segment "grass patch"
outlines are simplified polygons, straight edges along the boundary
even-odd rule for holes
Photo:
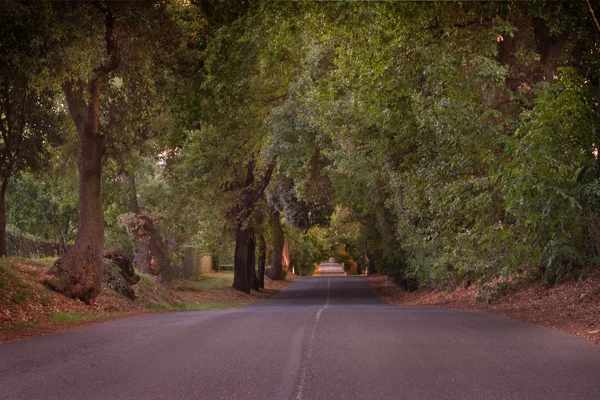
[[[146,304],[145,307],[152,311],[158,311],[162,312],[167,311],[196,311],[213,310],[217,310],[236,307],[241,305],[240,304],[231,302],[233,303],[194,303],[174,304],[170,305],[154,304]]]
[[[0,265],[0,306],[9,307],[12,305],[20,305],[31,299],[34,299],[40,290],[26,282],[16,271],[14,266],[11,263],[3,262]]]
[[[71,313],[56,313],[52,314],[50,318],[52,322],[57,322],[76,323],[84,321],[92,320],[99,317],[97,314],[85,314],[73,312]]]
[[[0,329],[0,333],[5,334],[16,332],[33,328],[38,325],[39,322],[37,320],[33,320],[31,321],[30,321],[19,323],[10,327],[8,327]]]
[[[227,272],[208,273],[210,274],[203,275],[193,279],[185,279],[175,280],[170,284],[170,288],[175,291],[194,292],[200,292],[208,290],[228,288],[232,285],[233,279],[233,272],[225,271]]]
[[[232,280],[227,277],[208,277],[201,277],[195,280],[174,281],[171,286],[174,290],[179,291],[185,291],[198,292],[206,290],[226,288],[232,285]]]
[[[183,305],[180,309],[185,310],[215,310],[236,307],[240,305],[236,303],[188,303]]]
[[[28,265],[37,268],[46,269],[51,267],[58,258],[59,257],[44,257],[40,258],[36,258],[24,259],[22,260]]]

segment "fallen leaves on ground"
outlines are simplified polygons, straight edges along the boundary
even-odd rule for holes
[[[52,264],[36,262],[34,267],[28,259],[10,258],[0,259],[0,343],[4,343],[27,338],[61,331],[114,319],[130,317],[152,312],[189,309],[201,309],[205,304],[207,309],[219,309],[246,306],[268,298],[286,286],[290,282],[265,280],[265,289],[248,294],[239,292],[231,287],[232,274],[208,274],[199,278],[205,281],[218,280],[217,284],[205,288],[200,285],[198,280],[181,280],[168,285],[159,284],[156,277],[145,275],[134,288],[137,298],[133,302],[111,290],[108,286],[104,285],[101,294],[88,305],[76,299],[69,299],[56,292],[49,290],[40,283],[45,272]],[[73,316],[69,322],[56,322],[56,316]]]
[[[368,278],[377,294],[389,303],[401,305],[417,305],[434,306],[453,309],[473,310],[503,315],[510,318],[570,333],[595,343],[600,343],[600,271],[596,270],[591,273],[586,281],[564,280],[552,287],[548,288],[538,281],[534,281],[516,284],[504,295],[490,298],[474,284],[466,288],[462,287],[449,291],[425,289],[409,292],[394,284],[388,277],[381,275],[370,275]]]

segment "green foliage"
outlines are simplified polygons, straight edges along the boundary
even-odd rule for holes
[[[596,266],[600,252],[600,115],[597,107],[600,76],[598,45],[584,3],[548,2],[286,2],[276,3],[217,1],[193,3],[174,1],[137,8],[125,3],[114,6],[124,24],[122,49],[128,58],[104,88],[101,119],[108,142],[103,191],[108,244],[126,248],[131,244],[121,222],[127,211],[119,175],[136,176],[138,200],[164,238],[196,246],[230,263],[233,252],[233,234],[239,223],[251,225],[270,242],[272,238],[265,222],[269,206],[283,213],[292,262],[298,274],[312,275],[316,263],[337,254],[349,273],[383,272],[405,287],[455,287],[466,279],[485,282],[516,273],[541,269],[546,282]],[[35,16],[29,3],[8,2],[13,23],[0,40],[0,49],[30,44],[6,59],[11,66],[27,66],[27,53],[40,62],[23,71],[40,98],[35,106],[55,104],[58,113],[60,100],[52,93],[66,76],[83,78],[104,59],[100,11],[91,4],[71,5],[43,3]],[[77,221],[73,176],[24,172],[9,192],[9,223],[24,232],[40,236],[72,238]],[[244,198],[275,159],[277,167],[266,199],[258,199],[251,215],[241,218]],[[71,140],[59,150],[50,150],[50,171],[75,170],[75,149]],[[40,23],[29,31],[14,15]],[[254,165],[255,182],[247,188],[248,166]]]
[[[582,239],[587,235],[593,244],[598,241],[597,231],[590,230],[598,219],[597,208],[597,196],[594,188],[597,181],[597,161],[596,138],[594,133],[595,119],[593,108],[594,98],[589,85],[571,69],[561,69],[557,82],[550,86],[540,86],[533,110],[523,114],[524,121],[511,145],[511,162],[507,164],[507,171],[504,182],[507,198],[507,209],[515,220],[514,228],[520,232],[522,245],[527,247],[528,259],[520,262],[544,267],[546,281],[552,283],[567,272],[572,264],[589,264],[589,255],[597,255],[597,248],[586,249]]]
[[[325,260],[329,257],[330,251],[327,239],[328,229],[319,227],[312,227],[305,232],[299,231],[292,227],[288,227],[286,234],[290,250],[290,261],[294,268],[296,275],[305,276],[312,276],[314,273],[319,263]]]
[[[25,172],[19,174],[9,188],[7,195],[7,224],[21,232],[41,239],[51,239],[65,243],[71,242],[75,236],[78,220],[78,201],[76,187],[76,177],[72,174],[63,174],[59,178],[58,171],[50,172],[40,176]]]
[[[334,202],[349,209],[351,218],[340,225],[333,239],[342,255],[358,264],[365,257],[372,270],[382,271],[407,287],[422,285],[453,287],[465,279],[490,279],[540,265],[547,269],[546,278],[550,282],[576,265],[593,263],[595,241],[595,178],[598,116],[593,109],[596,78],[590,80],[584,67],[553,70],[550,76],[538,73],[556,60],[540,59],[534,43],[549,39],[525,26],[534,22],[526,14],[533,13],[550,27],[551,35],[562,35],[582,13],[581,6],[560,11],[522,3],[511,10],[501,3],[479,4],[439,3],[434,6],[414,3],[326,5],[311,10],[313,20],[296,41],[301,68],[287,101],[272,114],[273,145],[280,153],[280,162],[290,176],[306,161],[315,145],[326,158],[323,164],[333,185]],[[514,41],[515,47],[508,60],[504,54],[503,41]],[[517,29],[513,15],[523,16]],[[591,40],[589,34],[579,30],[579,36]],[[549,84],[554,73],[559,79]],[[447,15],[443,22],[437,16]]]

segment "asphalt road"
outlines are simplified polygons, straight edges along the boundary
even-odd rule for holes
[[[344,276],[345,274],[343,267],[339,263],[331,262],[324,262],[319,265],[315,275],[322,276]]]
[[[0,399],[314,399],[545,399],[600,400],[600,347],[569,335],[487,314],[427,308],[391,306],[377,299],[364,277],[320,277],[299,279],[272,299],[249,307],[234,310],[170,313],[119,320],[0,346]]]

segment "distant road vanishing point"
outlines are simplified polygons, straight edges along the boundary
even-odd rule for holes
[[[345,276],[345,274],[341,264],[334,262],[330,260],[329,262],[322,262],[319,266],[315,274],[315,275],[320,276]]]

